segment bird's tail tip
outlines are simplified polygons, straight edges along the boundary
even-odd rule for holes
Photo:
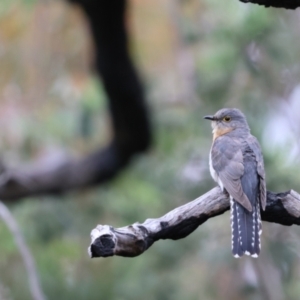
[[[244,253],[240,255],[236,253],[233,253],[233,256],[236,258],[241,258],[243,255],[244,254],[248,256],[251,256],[253,258],[258,258],[259,254],[260,253],[255,253],[251,254],[247,251],[244,252]]]

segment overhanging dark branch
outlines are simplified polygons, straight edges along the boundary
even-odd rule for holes
[[[198,198],[180,207],[176,208],[160,218],[154,219],[147,219],[143,224],[137,223],[121,228],[114,228],[108,225],[98,225],[91,233],[91,244],[88,250],[90,257],[105,257],[113,255],[131,257],[138,256],[148,249],[153,243],[161,239],[170,239],[177,240],[185,237],[210,218],[220,215],[229,209],[229,201],[228,196],[221,191],[219,187],[216,187]],[[290,191],[279,193],[268,192],[266,211],[261,211],[262,220],[277,223],[284,225],[300,225],[300,195],[291,189]]]
[[[251,3],[261,5],[267,7],[283,8],[290,9],[295,9],[300,6],[300,1],[298,0],[240,0],[241,2],[246,3]]]

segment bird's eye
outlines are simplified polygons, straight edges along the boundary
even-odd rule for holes
[[[223,119],[223,121],[228,122],[232,121],[231,120],[231,117],[229,116],[225,116]]]

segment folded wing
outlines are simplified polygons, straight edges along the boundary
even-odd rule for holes
[[[212,163],[213,167],[217,173],[223,185],[228,192],[234,199],[236,201],[249,211],[252,211],[252,206],[247,196],[244,192],[241,182],[241,178],[244,174],[243,155],[241,148],[237,141],[234,141],[225,136],[223,136],[218,138],[215,142],[211,153]]]

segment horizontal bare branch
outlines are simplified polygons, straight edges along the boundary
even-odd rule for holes
[[[128,257],[138,256],[148,249],[153,243],[161,239],[171,239],[175,240],[183,238],[191,233],[208,219],[222,214],[229,209],[229,199],[227,194],[223,193],[219,187],[215,187],[207,193],[196,199],[171,211],[160,218],[154,219],[147,219],[143,224],[137,223],[121,228],[114,228],[108,225],[98,225],[91,233],[91,244],[88,250],[90,257],[105,257],[114,255]],[[279,193],[268,192],[266,211],[261,211],[262,219],[265,221],[277,223],[284,225],[300,225],[300,195],[291,189],[290,191]]]

